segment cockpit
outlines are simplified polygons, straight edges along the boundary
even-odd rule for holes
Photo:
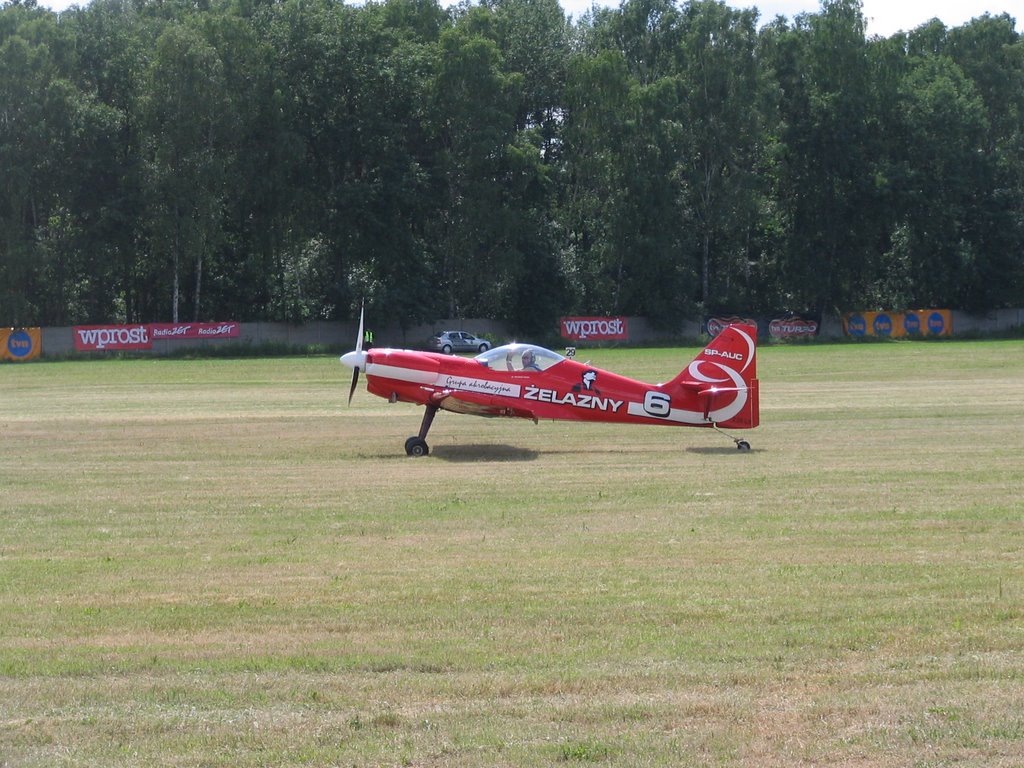
[[[566,358],[561,355],[539,346],[528,344],[514,343],[490,349],[473,358],[479,363],[494,370],[529,372],[536,372],[543,371],[560,362]]]

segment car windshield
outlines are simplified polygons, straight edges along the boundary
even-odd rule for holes
[[[565,359],[563,356],[544,348],[534,345],[516,343],[497,347],[477,355],[474,359],[481,364],[495,370],[524,371],[542,371]]]

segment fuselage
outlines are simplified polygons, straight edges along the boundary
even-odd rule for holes
[[[488,416],[507,416],[546,420],[566,420],[690,426],[746,428],[757,426],[757,403],[756,378],[752,385],[717,353],[707,351],[690,365],[691,376],[665,384],[653,385],[590,366],[530,345],[509,345],[472,358],[401,349],[370,349],[365,354],[364,368],[369,392],[391,401],[430,405],[456,412]],[[540,354],[542,370],[522,369],[518,367],[524,347]]]

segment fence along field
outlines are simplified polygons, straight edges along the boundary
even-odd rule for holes
[[[1024,751],[1022,593],[1024,586],[1019,454],[1024,443],[1024,344],[1018,341],[771,347],[760,350],[762,423],[747,454],[711,432],[475,419],[443,413],[437,420],[432,457],[410,461],[397,449],[421,413],[358,393],[346,409],[347,377],[335,358],[45,363],[0,368],[0,702],[0,755],[5,765],[655,765],[1017,765]],[[694,350],[580,351],[601,367],[652,381],[671,377]]]

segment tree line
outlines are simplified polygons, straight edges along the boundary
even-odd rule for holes
[[[714,0],[631,0],[571,20],[554,0],[484,0],[443,9],[435,0],[385,0],[352,7],[333,0],[100,0],[56,14],[28,0],[0,4],[0,325],[59,325],[110,322],[349,319],[361,302],[405,325],[440,316],[490,316],[526,333],[547,331],[558,314],[642,315],[663,328],[708,312],[940,307],[975,310],[1024,304],[1024,43],[1011,17],[985,15],[955,29],[934,21],[888,38],[868,37],[859,0],[823,0],[819,12],[769,20]]]

